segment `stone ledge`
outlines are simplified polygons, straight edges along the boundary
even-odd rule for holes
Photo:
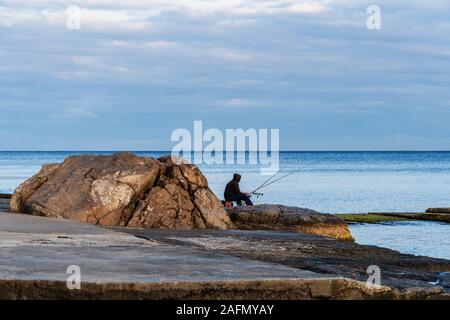
[[[428,208],[426,211],[426,213],[430,213],[445,214],[450,214],[450,208]]]
[[[80,290],[68,290],[65,282],[59,281],[35,280],[0,280],[0,299],[135,299],[159,299],[179,299],[212,300],[220,299],[247,300],[251,299],[294,300],[329,299],[337,300],[360,299],[432,299],[438,297],[443,299],[442,290],[437,289],[429,290],[412,290],[401,292],[382,286],[371,288],[360,282],[344,278],[322,278],[312,279],[287,279],[223,281],[195,282],[169,282],[147,283],[83,283]]]
[[[395,251],[296,232],[276,231],[244,231],[192,230],[188,231],[117,228],[99,228],[92,225],[61,219],[52,219],[27,215],[0,213],[0,299],[449,299],[449,294],[444,292],[445,280],[440,287],[429,283],[436,280],[442,272],[450,270],[450,262],[446,260],[403,255]],[[383,271],[382,283],[390,287],[368,288],[364,282],[367,278],[366,269],[369,264],[379,264]],[[79,265],[81,269],[81,291],[67,289],[66,284],[67,275],[66,268],[73,264]]]

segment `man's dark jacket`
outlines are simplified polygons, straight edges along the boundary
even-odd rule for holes
[[[241,178],[242,177],[238,174],[234,174],[233,179],[229,182],[228,183],[225,188],[224,195],[225,200],[228,201],[231,197],[244,194],[240,191],[239,184],[239,182]]]

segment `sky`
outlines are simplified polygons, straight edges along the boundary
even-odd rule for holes
[[[176,128],[193,129],[193,121],[202,120],[204,128],[279,129],[281,150],[450,150],[450,2],[443,0],[412,1],[318,0],[303,1],[299,0],[137,0],[131,1],[81,0],[75,1],[51,0],[0,0],[0,150],[170,150],[175,143],[169,139]],[[381,8],[381,30],[369,30],[366,25],[369,14],[365,11],[370,4]],[[77,5],[81,10],[80,29],[67,28],[68,5]]]

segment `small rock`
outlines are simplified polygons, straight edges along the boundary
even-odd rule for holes
[[[320,235],[348,241],[354,241],[346,223],[342,220],[330,214],[323,214],[313,210],[289,206],[262,204],[264,205],[228,207],[226,209],[235,225],[238,229],[249,230],[247,229],[296,230],[306,233]]]

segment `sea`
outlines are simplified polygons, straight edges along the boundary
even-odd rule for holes
[[[450,152],[378,152],[301,152],[288,151],[279,153],[279,173],[268,182],[275,182],[259,190],[264,195],[253,199],[255,203],[276,203],[309,208],[325,213],[409,212],[423,212],[430,207],[450,207]],[[450,224],[435,222],[410,221],[379,224],[352,224],[350,227],[357,243],[375,245],[394,249],[404,253],[450,259]],[[62,162],[67,156],[82,154],[110,154],[114,151],[0,151],[0,193],[12,193],[17,186],[38,171],[43,164]],[[261,167],[257,164],[238,164],[234,162],[221,164],[197,163],[206,176],[213,191],[221,198],[226,184],[235,172],[242,174],[241,191],[253,191],[270,177],[261,174]],[[170,153],[163,151],[133,151],[139,155],[157,158]],[[275,181],[284,176],[281,180]]]

